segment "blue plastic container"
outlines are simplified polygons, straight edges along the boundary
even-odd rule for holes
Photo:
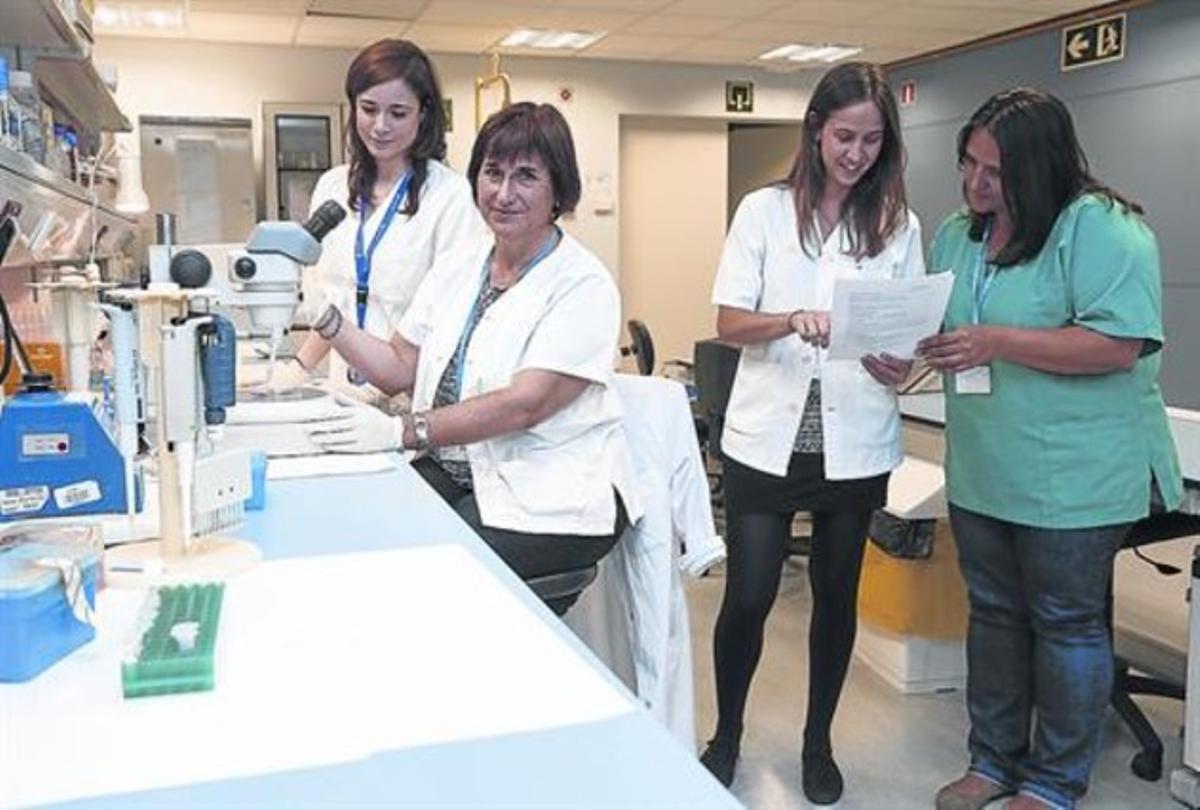
[[[19,682],[29,680],[72,651],[96,637],[94,628],[76,618],[67,600],[62,577],[58,570],[35,564],[37,560],[47,557],[69,557],[78,561],[82,569],[84,590],[89,604],[95,605],[95,591],[99,568],[99,557],[95,551],[86,548],[33,542],[0,549],[0,682]]]

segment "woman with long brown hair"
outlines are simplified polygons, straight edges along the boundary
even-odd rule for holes
[[[714,641],[719,725],[701,760],[726,785],[731,783],[740,747],[746,698],[761,651],[764,625],[776,595],[796,511],[812,513],[813,537],[808,569],[813,603],[809,635],[809,690],[802,757],[804,793],[813,804],[830,804],[842,796],[843,780],[832,753],[831,727],[855,639],[857,586],[870,514],[885,501],[889,474],[903,459],[895,386],[906,378],[912,362],[885,356],[842,362],[827,360],[833,287],[836,278],[916,278],[924,274],[919,224],[907,207],[902,178],[904,155],[895,102],[881,69],[867,63],[847,63],[826,72],[813,91],[804,120],[799,151],[786,181],[749,193],[741,202],[729,230],[714,288],[720,338],[743,346],[721,441],[725,464],[728,559],[725,590]]]
[[[344,90],[353,114],[347,137],[350,162],[333,168],[320,177],[313,194],[312,210],[331,198],[346,206],[351,214],[325,238],[321,262],[309,272],[305,286],[306,310],[315,315],[331,304],[350,314],[357,326],[384,338],[391,336],[436,256],[462,241],[484,232],[467,180],[446,167],[445,115],[439,83],[431,61],[417,45],[407,40],[383,39],[358,52],[347,72]],[[271,387],[284,390],[306,383],[319,363],[330,353],[330,344],[313,331],[294,357],[273,369]],[[375,390],[335,352],[330,359],[329,380],[335,386],[368,399]]]

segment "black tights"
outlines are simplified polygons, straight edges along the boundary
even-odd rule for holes
[[[740,740],[745,705],[751,680],[761,654],[765,621],[776,596],[787,551],[793,515],[788,513],[729,514],[726,528],[729,538],[724,598],[715,629],[714,654],[718,707],[717,738]],[[847,671],[855,637],[857,590],[870,512],[813,512],[813,534],[808,570],[813,602],[809,636],[809,675],[808,706],[804,734],[804,751],[814,753],[830,751],[830,728]]]

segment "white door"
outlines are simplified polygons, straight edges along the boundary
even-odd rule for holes
[[[708,302],[726,228],[727,174],[727,123],[717,120],[625,116],[621,118],[619,198],[620,226],[620,281],[625,318],[644,321],[655,343],[656,370],[661,370],[664,361],[692,358],[694,341],[715,335],[715,309]]]

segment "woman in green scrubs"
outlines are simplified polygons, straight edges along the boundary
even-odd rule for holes
[[[1175,508],[1182,496],[1182,483],[1157,380],[1163,342],[1160,269],[1156,239],[1140,217],[1142,209],[1092,177],[1066,107],[1055,97],[1025,87],[996,94],[981,106],[959,133],[957,150],[967,208],[942,222],[931,249],[930,271],[956,274],[942,334],[924,340],[918,351],[946,376],[948,500],[971,606],[968,639],[969,770],[937,794],[938,810],[974,810],[1001,796],[1015,794],[1008,808],[1071,808],[1086,791],[1114,674],[1105,610],[1113,559],[1131,525],[1154,508]]]

